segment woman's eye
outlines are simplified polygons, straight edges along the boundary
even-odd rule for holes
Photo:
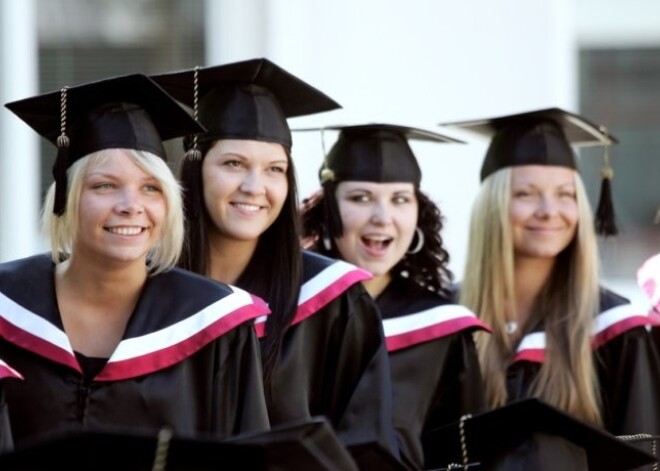
[[[228,160],[224,162],[223,165],[233,168],[239,168],[242,166],[242,162],[241,162],[237,160]]]
[[[112,183],[106,182],[102,182],[100,183],[96,183],[92,185],[92,188],[95,189],[109,189],[114,188],[114,185]]]
[[[411,199],[406,196],[397,196],[392,199],[394,204],[405,204],[409,202],[410,200]]]
[[[285,174],[286,172],[286,168],[282,166],[272,166],[270,169],[270,171],[274,173],[278,173]]]
[[[145,190],[149,192],[161,192],[161,190],[160,186],[153,184],[149,184],[144,186]]]
[[[349,201],[358,203],[363,202],[367,202],[370,200],[369,199],[368,195],[353,195],[348,198],[350,200]]]

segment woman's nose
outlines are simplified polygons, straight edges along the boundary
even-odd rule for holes
[[[131,189],[125,188],[120,192],[120,196],[119,200],[115,206],[116,211],[123,214],[134,214],[143,212],[144,207],[141,201],[140,196],[137,191]]]
[[[261,194],[265,193],[265,186],[262,177],[259,172],[255,171],[249,171],[245,176],[240,186],[240,190],[246,193],[255,194]]]

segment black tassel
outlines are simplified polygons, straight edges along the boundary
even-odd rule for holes
[[[53,168],[53,175],[55,182],[55,194],[53,212],[55,215],[60,216],[64,214],[66,209],[68,182],[67,173],[69,157],[69,139],[64,135],[58,137],[57,143],[58,149],[56,159]]]
[[[595,227],[597,234],[605,236],[613,236],[618,234],[618,230],[615,219],[614,209],[611,186],[611,179],[613,175],[611,170],[607,169],[603,171],[601,184],[600,195],[595,217]]]

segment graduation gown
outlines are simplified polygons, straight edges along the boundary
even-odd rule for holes
[[[372,299],[360,282],[371,277],[368,272],[348,263],[303,250],[303,279],[297,312],[284,337],[278,362],[273,372],[271,388],[266,393],[271,426],[321,415],[326,417],[336,430],[341,441],[348,446],[369,442],[377,442],[392,453],[396,452],[391,420],[391,398],[389,366],[380,315]],[[264,318],[255,325],[260,336],[267,335],[264,331]]]
[[[10,421],[4,388],[7,380],[11,378],[22,380],[22,376],[15,370],[1,359],[0,360],[0,453],[12,450],[13,448],[13,437],[11,431]]]
[[[86,378],[64,331],[57,304],[54,282],[54,264],[48,255],[39,255],[0,265],[0,356],[24,376],[23,382],[8,381],[5,388],[15,445],[41,433],[63,428],[78,430],[114,427],[152,430],[168,425],[177,434],[208,434],[219,438],[247,431],[268,429],[268,422],[262,383],[259,347],[253,328],[253,319],[269,312],[264,302],[244,291],[220,284],[183,270],[175,269],[148,278],[121,341],[105,365],[91,378]]]
[[[393,420],[400,448],[401,459],[414,468],[421,468],[425,465],[421,439],[424,433],[460,419],[463,414],[483,412],[486,404],[478,357],[472,334],[475,329],[488,329],[470,310],[423,288],[406,278],[396,276],[376,300],[382,316],[390,362],[393,392]]]
[[[602,289],[600,299],[600,314],[594,319],[592,345],[601,399],[604,428],[613,435],[660,434],[660,357],[653,344],[649,331],[651,325],[659,325],[658,317],[630,304],[626,299],[610,291]],[[545,338],[542,330],[528,333],[521,339],[513,362],[508,371],[507,382],[510,401],[527,397],[530,386],[544,360]]]

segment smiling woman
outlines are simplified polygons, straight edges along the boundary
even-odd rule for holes
[[[392,380],[393,420],[402,460],[412,469],[426,468],[425,457],[430,450],[422,445],[423,437],[428,431],[459,419],[462,415],[480,412],[485,404],[478,361],[472,331],[486,328],[473,313],[451,302],[449,290],[452,275],[447,266],[449,258],[441,236],[442,216],[438,207],[420,190],[421,171],[407,139],[417,139],[435,142],[458,142],[451,138],[424,130],[388,124],[369,124],[353,126],[333,126],[325,129],[340,130],[339,137],[329,152],[320,171],[322,192],[306,202],[302,213],[304,236],[321,253],[342,258],[371,272],[374,278],[362,282],[378,306],[389,355],[389,364]]]
[[[594,222],[573,147],[611,145],[617,140],[602,127],[581,116],[556,108],[551,108],[492,118],[450,124],[492,138],[481,168],[482,185],[472,210],[467,262],[460,288],[460,301],[493,327],[492,334],[477,333],[477,342],[489,406],[496,407],[530,397],[539,398],[575,417],[599,426],[616,435],[656,434],[660,433],[660,362],[647,330],[659,321],[657,316],[648,315],[600,284],[597,233],[611,235],[616,232],[608,194],[612,174],[605,149],[602,195]],[[512,322],[518,328],[511,332]]]
[[[198,124],[168,95],[145,75],[128,75],[82,85],[8,104],[12,111],[58,147],[53,183],[44,202],[43,227],[50,234],[52,252],[0,265],[0,355],[25,376],[25,385],[8,383],[7,402],[15,442],[19,445],[43,434],[69,428],[132,428],[155,432],[165,426],[177,434],[203,433],[217,438],[268,427],[257,339],[251,321],[270,312],[263,301],[239,289],[210,281],[174,267],[181,252],[184,229],[183,211],[179,185],[167,164],[162,140],[201,130]]]

